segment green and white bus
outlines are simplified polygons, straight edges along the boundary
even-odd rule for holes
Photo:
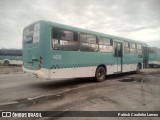
[[[15,65],[22,65],[22,50],[20,49],[0,49],[0,64],[3,64],[4,66]]]
[[[96,81],[101,81],[105,80],[105,75],[121,73],[133,71],[139,72],[143,67],[143,58],[142,51],[143,43],[136,41],[114,36],[109,35],[87,30],[69,26],[52,22],[40,20],[24,28],[23,35],[23,70],[26,72],[32,73],[41,78],[55,79],[60,78],[72,78],[91,77],[95,77]]]
[[[148,61],[149,67],[155,67],[160,66],[160,49],[156,47],[149,47],[149,63]]]

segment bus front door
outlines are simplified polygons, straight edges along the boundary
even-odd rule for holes
[[[118,42],[114,42],[114,57],[115,55],[114,62],[115,60],[114,65],[114,73],[118,73],[122,72],[122,52],[123,54],[122,49],[122,43]]]

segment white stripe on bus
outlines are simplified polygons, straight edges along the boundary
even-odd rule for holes
[[[95,71],[96,73],[97,66],[93,66],[95,67],[84,67],[74,68],[70,68],[54,69],[48,69],[42,68],[39,70],[30,70],[23,67],[23,71],[34,74],[35,75],[36,75],[41,78],[55,79],[66,78],[73,78],[90,77],[94,77],[95,75]],[[124,72],[135,71],[137,67],[137,64],[124,64],[122,68],[122,72]],[[110,65],[106,66],[107,68],[106,75],[113,74],[115,73],[113,72],[119,72],[114,70],[115,65]]]

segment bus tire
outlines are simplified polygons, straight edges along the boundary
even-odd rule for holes
[[[9,66],[10,64],[8,60],[5,60],[4,62],[4,66]]]
[[[140,68],[141,70],[140,64],[138,64],[135,72],[138,74],[139,72],[140,74]]]
[[[106,73],[106,69],[103,67],[101,66],[97,68],[95,75],[95,79],[97,82],[101,82],[105,80]]]

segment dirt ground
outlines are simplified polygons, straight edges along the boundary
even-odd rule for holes
[[[116,75],[106,76],[106,81],[98,83],[92,82],[88,79],[79,79],[71,80],[71,79],[60,81],[48,81],[41,79],[34,78],[33,76],[29,76],[23,73],[19,73],[15,72],[13,75],[7,74],[0,75],[0,79],[2,91],[1,95],[5,97],[9,97],[13,95],[18,98],[22,96],[27,98],[34,93],[34,99],[36,94],[41,96],[46,95],[46,99],[40,101],[36,100],[34,101],[30,98],[33,104],[24,105],[20,105],[11,109],[4,109],[7,110],[32,111],[160,111],[160,68],[151,68],[153,69],[148,68],[143,70],[138,74],[127,73],[122,75]],[[90,117],[86,118],[82,117],[80,118],[72,117],[64,117],[66,114],[62,112],[62,117],[57,118],[55,119],[70,120],[70,119],[75,120],[80,119],[85,120],[91,120],[89,119],[95,120],[99,119],[108,120],[113,119],[111,120],[124,119],[136,119],[141,120],[143,117],[131,118],[112,118],[94,117],[90,118]],[[51,94],[54,94],[57,90],[63,94],[56,94],[56,97],[51,97]],[[151,120],[158,120],[158,118],[153,117],[148,117],[144,119]],[[4,92],[12,90],[11,95],[7,96]],[[41,119],[51,120],[54,118],[42,118]],[[7,80],[10,84],[8,87]],[[10,83],[12,82],[15,84]]]

